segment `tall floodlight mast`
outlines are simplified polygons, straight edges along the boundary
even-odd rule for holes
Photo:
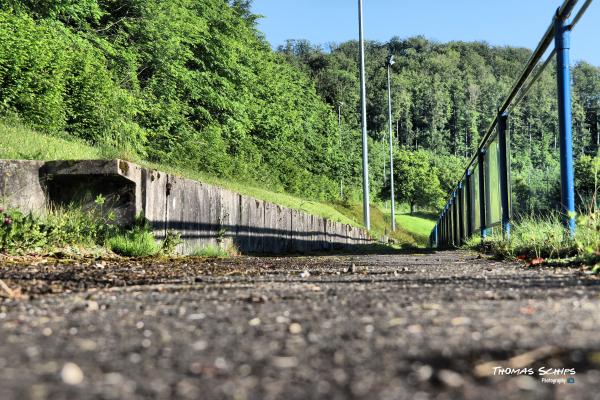
[[[390,162],[390,185],[391,207],[392,232],[396,230],[395,215],[395,204],[394,175],[393,145],[392,109],[391,86],[391,66],[395,64],[394,57],[390,52],[387,61],[387,67],[388,89],[388,108],[389,130],[389,140]]]
[[[369,188],[369,176],[368,153],[367,125],[366,104],[366,93],[365,70],[364,38],[363,33],[363,4],[362,0],[358,0],[359,27],[360,67],[360,85],[361,107],[362,144],[363,182],[363,204],[364,224],[367,230],[370,230]]]

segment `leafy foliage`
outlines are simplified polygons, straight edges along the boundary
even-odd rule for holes
[[[455,184],[466,164],[468,158],[472,156],[497,111],[498,104],[507,94],[531,54],[526,48],[494,47],[484,43],[453,42],[442,44],[419,37],[405,39],[392,38],[388,45],[369,41],[366,46],[367,104],[370,135],[374,140],[385,141],[387,133],[387,82],[385,60],[389,52],[395,55],[396,63],[392,68],[393,119],[397,145],[409,150],[429,150],[440,173],[438,177],[443,190],[446,194]],[[519,214],[551,210],[559,204],[558,121],[555,69],[550,65],[522,102],[511,110],[509,121],[511,144],[514,209]],[[358,42],[354,41],[331,45],[327,51],[301,40],[288,42],[278,49],[292,63],[299,66],[312,76],[323,99],[333,106],[341,104],[342,120],[347,130],[359,130],[359,109],[357,67]],[[573,68],[574,153],[577,157],[596,154],[600,140],[598,133],[598,114],[600,102],[600,68],[580,61]],[[386,158],[374,153],[372,163],[379,169]],[[373,189],[379,192],[385,179],[377,179]],[[386,185],[383,185],[383,197],[387,196]],[[374,146],[373,153],[384,150]]]
[[[26,214],[14,209],[3,210],[0,231],[0,251],[8,253],[23,253],[41,251],[47,251],[72,245],[91,246],[103,243],[105,239],[117,230],[106,218],[101,216],[97,209],[86,211],[74,207],[70,209],[59,209],[51,210],[46,216],[37,216],[31,213]]]
[[[595,156],[595,157],[584,155],[577,160],[575,167],[575,186],[584,207],[589,209],[585,211],[593,212],[599,209],[598,202],[598,192],[600,188],[600,156]]]
[[[160,244],[155,238],[146,219],[141,215],[137,216],[134,225],[129,228],[121,228],[114,224],[115,217],[113,212],[104,210],[105,199],[99,195],[95,201],[95,206],[86,210],[73,206],[66,208],[59,208],[53,209],[43,216],[38,216],[31,213],[25,214],[16,209],[0,210],[0,252],[12,254],[19,254],[39,252],[45,253],[68,247],[85,247],[104,246],[118,254],[131,257],[143,257],[159,254],[170,255],[174,253],[175,249],[181,242],[180,233],[169,231],[165,239]]]
[[[282,56],[273,53],[254,25],[255,17],[249,11],[249,1],[181,0],[166,2],[154,0],[67,0],[56,2],[41,0],[18,1],[0,0],[0,113],[17,112],[26,122],[55,136],[64,131],[95,145],[111,146],[137,157],[243,181],[268,183],[274,190],[284,190],[315,198],[333,198],[337,193],[337,169],[345,161],[338,150],[337,129],[333,112],[319,97],[309,76],[284,61]]]
[[[439,206],[444,200],[444,193],[441,189],[440,182],[428,153],[422,150],[413,152],[402,150],[396,153],[394,162],[395,164],[395,178],[398,183],[397,196],[400,201],[408,203],[412,213],[417,205],[423,208]]]
[[[359,112],[358,45],[356,41],[330,45],[327,50],[304,41],[289,41],[274,53],[256,27],[257,16],[250,11],[250,0],[0,0],[0,114],[18,114],[24,122],[54,136],[69,135],[98,147],[115,149],[112,153],[241,182],[251,182],[278,192],[287,191],[306,198],[351,201],[360,198],[361,178]],[[387,134],[387,82],[384,62],[389,51],[397,57],[392,76],[393,117],[400,164],[424,165],[422,150],[428,151],[437,178],[419,192],[406,188],[400,198],[420,207],[438,207],[488,127],[500,102],[531,53],[527,49],[458,42],[442,44],[419,37],[404,39],[394,38],[387,44],[367,42],[367,97],[372,194],[385,199],[389,184],[384,172],[389,153],[384,140]],[[514,208],[520,214],[551,209],[556,202],[558,175],[557,114],[555,71],[549,67],[524,101],[510,112]],[[599,144],[598,115],[600,96],[600,68],[581,62],[573,67],[575,155],[595,155]],[[424,177],[407,170],[407,179],[398,174],[397,183]],[[417,151],[412,158],[404,151]]]

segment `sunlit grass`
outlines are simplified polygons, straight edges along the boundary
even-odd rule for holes
[[[230,256],[227,250],[221,248],[217,246],[207,246],[205,247],[196,249],[192,252],[191,256],[195,257],[218,258],[226,258]]]
[[[128,257],[144,257],[153,256],[159,253],[160,247],[152,233],[147,231],[135,231],[116,235],[108,239],[107,244],[110,250],[120,255]]]
[[[486,250],[502,258],[514,258],[518,257],[530,259],[535,258],[552,259],[579,258],[597,258],[600,254],[600,211],[584,215],[580,215],[577,219],[577,230],[574,238],[569,237],[563,225],[559,214],[554,214],[543,216],[534,216],[522,218],[512,224],[510,238],[504,238],[499,230],[486,239],[483,245]],[[478,239],[469,242],[466,246],[475,247],[480,247],[482,242]]]
[[[435,225],[435,220],[430,215],[418,213],[411,215],[407,213],[403,213],[401,214],[396,214],[396,222],[397,226],[415,236],[419,238],[420,241],[428,241],[431,232]]]
[[[58,138],[53,136],[45,135],[28,128],[17,122],[0,121],[0,158],[5,159],[48,160],[98,159],[102,158],[101,151],[82,142]]]

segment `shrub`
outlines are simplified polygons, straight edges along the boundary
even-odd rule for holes
[[[173,231],[168,231],[165,238],[161,244],[161,253],[165,255],[169,255],[174,254],[178,245],[182,243],[181,234],[177,232]]]
[[[120,255],[130,257],[146,257],[158,254],[161,249],[152,233],[147,231],[133,230],[128,232],[118,234],[109,238],[107,242],[108,247],[114,252]]]

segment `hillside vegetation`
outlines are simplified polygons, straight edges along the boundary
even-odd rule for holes
[[[336,170],[343,161],[343,153],[339,151],[335,119],[326,103],[320,99],[309,76],[287,63],[281,55],[273,53],[254,25],[254,18],[242,2],[227,3],[222,0],[106,0],[24,1],[0,0],[0,112],[16,112],[29,124],[49,134],[66,133],[94,145],[106,145],[148,160],[241,180],[269,183],[269,187],[317,198],[333,197],[337,193]]]
[[[52,139],[48,148],[28,157],[51,158],[53,154],[78,153],[62,147],[66,139],[82,148],[81,158],[117,156],[231,188],[260,198],[360,225],[361,170],[358,87],[358,47],[355,41],[331,45],[327,50],[304,41],[290,41],[274,52],[258,29],[248,0],[61,0],[0,0],[0,117],[17,120]],[[397,201],[410,205],[412,211],[438,211],[495,113],[496,107],[520,72],[531,52],[527,49],[458,42],[443,44],[417,37],[406,39],[393,38],[389,43],[367,42],[367,79],[371,196],[377,202],[387,198],[389,192],[386,143],[387,119],[385,60],[389,51],[397,57],[392,76],[393,117],[397,146],[395,150]],[[527,97],[511,114],[510,126],[512,153],[514,207],[517,212],[543,211],[557,205],[558,181],[557,116],[554,69],[549,67]],[[600,68],[581,62],[573,67],[575,148],[579,166],[585,168],[597,153]],[[577,186],[582,198],[589,197],[594,185],[580,167]],[[24,158],[13,139],[13,147],[5,156]]]
[[[494,117],[497,109],[522,71],[531,53],[529,49],[510,47],[496,47],[480,42],[471,43],[461,42],[439,43],[420,37],[402,39],[395,37],[388,43],[368,42],[366,50],[368,126],[374,139],[384,143],[388,129],[386,57],[391,52],[397,61],[392,67],[393,124],[396,141],[403,150],[398,149],[395,156],[399,200],[423,207],[439,207],[444,204],[446,193],[454,187]],[[522,102],[511,110],[509,118],[511,145],[513,192],[513,207],[517,214],[548,211],[558,205],[560,196],[559,175],[558,122],[555,66],[553,61]],[[359,111],[358,43],[354,41],[331,45],[326,49],[302,40],[291,40],[277,50],[291,62],[312,76],[323,99],[333,106],[341,105],[344,133],[354,137],[346,142],[346,152],[356,151],[359,127]],[[574,153],[580,165],[586,165],[598,152],[600,113],[600,69],[585,62],[579,62],[573,66],[573,107]],[[387,181],[383,176],[386,154],[374,148],[372,158],[372,188],[378,194],[387,194]],[[579,180],[577,186],[581,206],[587,204],[593,193],[593,186]],[[420,188],[420,193],[414,193],[410,187]]]
[[[56,160],[116,158],[121,156],[110,148],[96,148],[71,138],[63,138],[46,135],[35,131],[12,119],[0,120],[0,159],[33,159]],[[357,204],[347,205],[307,199],[288,194],[271,191],[267,189],[217,177],[204,173],[187,169],[175,168],[167,165],[152,163],[143,160],[129,159],[147,167],[157,169],[178,175],[227,188],[236,192],[326,218],[358,227],[362,227],[362,206]],[[400,225],[397,232],[392,234],[388,232],[390,224],[390,217],[376,207],[372,207],[372,228],[371,232],[374,237],[379,237],[385,234],[390,235],[395,241],[398,246],[426,246],[426,240],[410,230],[410,226]]]

